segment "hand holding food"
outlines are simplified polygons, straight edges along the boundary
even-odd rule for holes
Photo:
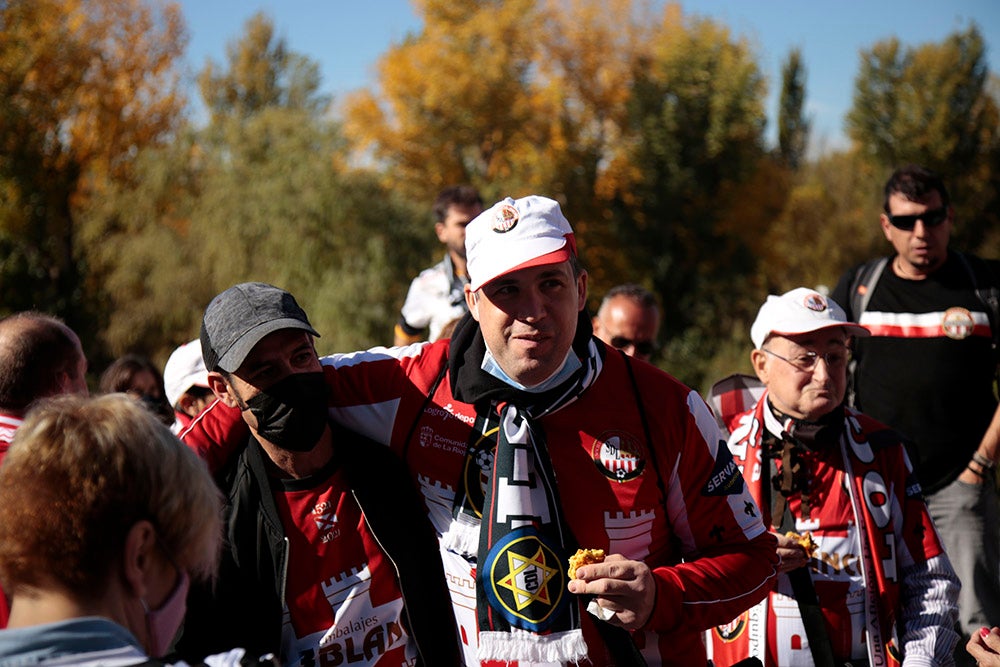
[[[611,554],[605,557],[604,551],[599,549],[581,549],[570,560],[570,577],[567,590],[576,595],[592,595],[587,608],[589,612],[601,619],[629,630],[634,630],[643,626],[649,618],[655,602],[656,585],[652,572],[644,562],[626,559],[621,554]],[[577,570],[583,566],[588,566],[582,574]]]
[[[812,558],[814,553],[817,548],[817,545],[813,539],[811,532],[808,531],[802,534],[799,534],[793,531],[786,532],[786,537],[790,538],[796,541],[802,548],[805,552],[808,558]]]
[[[786,534],[774,533],[777,540],[776,550],[779,560],[778,570],[784,574],[807,565],[818,547],[813,540],[811,533],[807,532],[803,535],[790,531]]]

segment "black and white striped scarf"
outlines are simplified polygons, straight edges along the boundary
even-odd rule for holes
[[[537,394],[519,390],[484,372],[480,367],[486,348],[477,323],[467,315],[453,333],[449,367],[454,398],[477,406],[477,446],[469,447],[466,467],[482,472],[482,496],[477,498],[479,475],[467,475],[464,492],[457,493],[452,528],[441,540],[447,547],[477,562],[477,611],[479,623],[479,659],[486,660],[549,662],[578,662],[588,655],[580,624],[581,608],[578,599],[567,591],[567,558],[577,547],[564,522],[555,479],[540,418],[570,404],[598,378],[603,362],[599,346],[593,341],[589,318],[583,313],[579,319],[573,348],[581,362],[581,369],[555,388]]]

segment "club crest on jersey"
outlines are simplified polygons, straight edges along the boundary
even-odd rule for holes
[[[317,528],[318,534],[321,542],[324,543],[330,542],[340,536],[340,530],[336,513],[336,508],[330,501],[325,501],[316,505],[312,510],[312,516]]]
[[[519,212],[515,207],[509,204],[503,204],[496,211],[492,228],[493,231],[499,233],[506,233],[515,227],[519,219]]]
[[[970,311],[964,308],[958,307],[953,307],[946,310],[942,318],[942,329],[947,337],[957,340],[961,340],[966,338],[972,334],[975,326],[973,317]]]
[[[720,440],[718,447],[718,452],[712,473],[701,494],[707,496],[724,496],[742,494],[744,487],[744,479],[725,442]]]
[[[537,632],[544,631],[558,616],[557,612],[563,607],[567,578],[562,559],[558,556],[556,551],[534,527],[528,526],[513,531],[496,543],[487,555],[485,563],[480,563],[479,575],[490,605],[505,618],[511,626]]]
[[[714,629],[716,636],[724,642],[732,642],[741,636],[748,626],[748,618],[749,612],[745,611],[737,617],[725,625],[716,626]]]
[[[807,309],[817,312],[824,312],[828,307],[827,299],[821,295],[821,294],[813,292],[804,297],[803,304]]]
[[[638,439],[626,432],[616,430],[603,432],[594,442],[592,446],[592,458],[600,471],[608,478],[620,482],[630,481],[640,476],[645,468],[645,453]]]

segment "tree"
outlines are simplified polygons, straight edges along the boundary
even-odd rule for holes
[[[195,141],[195,133],[188,129],[179,133],[175,141],[165,146],[141,150],[136,159],[133,178],[126,182],[116,182],[82,214],[80,244],[89,248],[85,292],[92,297],[91,312],[100,325],[97,335],[99,346],[88,355],[92,368],[99,368],[116,357],[129,352],[144,354],[162,364],[177,345],[197,337],[201,314],[214,292],[206,275],[204,257],[206,249],[191,234],[191,220],[200,192],[201,151]]]
[[[783,163],[792,169],[797,169],[805,158],[810,125],[804,115],[805,101],[805,78],[806,72],[799,48],[792,50],[782,69],[782,86],[779,105],[778,128],[778,145],[780,157]]]
[[[421,33],[390,49],[379,62],[379,95],[364,90],[348,98],[345,108],[346,134],[356,142],[356,151],[374,156],[377,167],[422,201],[431,201],[435,193],[447,185],[466,182],[479,186],[491,200],[512,192],[523,191],[533,178],[520,167],[523,156],[533,154],[549,137],[535,131],[538,116],[549,113],[531,82],[541,12],[534,0],[488,1],[462,4],[446,0],[424,0],[415,4],[424,21]]]
[[[197,336],[202,312],[213,295],[237,282],[259,280],[279,285],[295,293],[324,337],[318,343],[327,351],[353,349],[388,339],[412,267],[419,265],[433,240],[427,214],[378,184],[374,176],[351,172],[344,167],[344,144],[338,125],[323,115],[327,100],[318,94],[317,66],[274,38],[269,20],[260,14],[248,22],[245,33],[230,46],[227,67],[208,64],[200,77],[212,119],[205,128],[185,127],[167,147],[139,150],[130,180],[116,182],[87,212],[81,241],[89,246],[87,288],[96,303],[103,352],[90,358],[98,363],[127,351],[139,351],[161,362],[176,345]]]
[[[227,47],[228,61],[225,68],[209,63],[199,77],[202,93],[211,112],[211,123],[198,136],[198,196],[190,211],[190,237],[199,250],[203,282],[217,292],[239,281],[258,280],[277,284],[296,295],[323,336],[320,344],[330,351],[362,347],[388,340],[413,267],[421,264],[433,240],[427,215],[369,175],[345,168],[345,145],[339,125],[323,116],[329,101],[319,93],[318,69],[312,61],[291,51],[282,39],[275,38],[272,21],[260,13],[247,22],[243,35]]]
[[[312,60],[290,51],[284,39],[276,36],[273,23],[264,12],[259,12],[246,21],[243,37],[227,44],[228,70],[210,61],[198,76],[199,90],[210,112],[213,123],[225,118],[244,120],[265,109],[280,108],[297,109],[311,115],[320,114],[329,103],[329,98],[318,94],[320,81],[318,65]]]
[[[656,289],[665,301],[666,336],[677,337],[690,328],[722,277],[738,284],[735,276],[754,264],[745,242],[780,203],[758,212],[739,208],[745,197],[764,198],[745,186],[763,156],[763,82],[748,46],[711,21],[685,21],[678,5],[668,3],[661,17],[652,16],[648,3],[625,0],[524,0],[470,4],[448,0],[418,2],[424,29],[390,50],[380,62],[378,90],[356,93],[345,106],[345,129],[357,152],[399,183],[421,189],[415,195],[427,202],[441,185],[465,180],[481,187],[488,199],[534,192],[558,198],[577,233],[595,297],[615,284],[631,279]],[[706,320],[689,337],[704,340]]]
[[[634,180],[618,194],[621,205],[613,222],[617,237],[637,272],[649,279],[663,302],[667,358],[687,372],[685,379],[697,387],[720,339],[714,332],[730,330],[748,314],[741,306],[754,291],[744,278],[752,274],[755,261],[748,242],[766,221],[766,206],[754,207],[768,191],[749,187],[763,158],[764,83],[747,43],[731,39],[726,29],[706,19],[684,21],[678,7],[667,7],[650,63],[634,77],[628,138],[628,162]]]
[[[0,244],[7,257],[0,265],[3,309],[41,308],[64,316],[83,334],[90,319],[83,314],[90,300],[82,288],[88,248],[78,246],[80,212],[113,182],[129,179],[139,149],[163,142],[174,128],[183,103],[174,66],[186,39],[176,4],[150,5],[138,0],[11,0],[0,4],[0,193]]]

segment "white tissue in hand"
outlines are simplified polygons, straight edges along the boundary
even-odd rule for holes
[[[606,622],[615,616],[615,612],[611,610],[602,607],[596,602],[598,601],[592,599],[588,604],[587,611],[601,620]]]

